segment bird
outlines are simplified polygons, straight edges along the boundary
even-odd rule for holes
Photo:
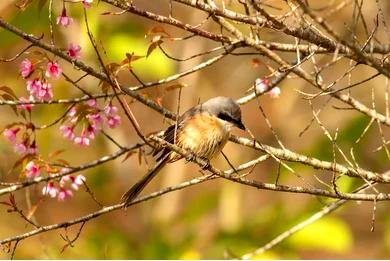
[[[170,126],[164,131],[163,138],[164,140],[181,148],[196,156],[206,160],[207,162],[220,152],[223,148],[228,140],[233,126],[243,130],[247,130],[241,119],[241,109],[237,102],[228,97],[219,96],[210,99],[189,109],[178,118],[177,123]],[[167,163],[171,163],[179,160],[184,157],[164,146],[160,146],[153,152],[153,156],[160,154],[157,158],[154,167],[150,170],[122,196],[121,201],[126,209],[131,203]]]

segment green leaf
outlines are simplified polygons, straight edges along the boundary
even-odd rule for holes
[[[298,249],[311,250],[322,250],[339,253],[345,253],[351,250],[353,243],[353,238],[350,230],[347,224],[341,220],[333,217],[324,217],[300,231],[290,237],[287,242],[293,247]]]

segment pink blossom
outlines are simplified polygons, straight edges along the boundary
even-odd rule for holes
[[[61,16],[57,17],[57,24],[59,24],[65,27],[66,27],[72,23],[73,21],[73,19],[71,17],[67,16],[66,12],[66,8],[64,7],[62,10]]]
[[[67,115],[70,117],[74,117],[76,115],[77,111],[75,107],[73,107],[68,111]]]
[[[47,65],[46,74],[45,72],[46,77],[54,77],[52,78],[58,79],[61,75],[62,70],[57,62],[55,62],[49,61]]]
[[[106,106],[105,105],[104,111],[106,115],[107,116],[111,116],[117,114],[118,110],[116,106],[113,106],[111,103],[109,104]]]
[[[84,146],[89,146],[90,144],[90,139],[86,137],[86,131],[82,131],[79,137],[74,138],[74,142],[79,145]]]
[[[80,53],[81,48],[80,45],[75,44],[71,43],[70,43],[68,48],[67,53],[71,58],[79,58],[80,56],[79,51]]]
[[[77,111],[76,107],[73,107],[68,111],[67,116],[68,116],[71,123],[76,123],[78,119],[78,117],[76,117],[77,113]]]
[[[107,118],[107,124],[109,127],[110,128],[114,128],[120,124],[121,119],[119,115],[117,115],[118,109],[110,103],[104,109],[105,114]]]
[[[270,80],[266,79],[257,78],[255,81],[255,87],[256,93],[264,93],[268,88],[269,81]]]
[[[38,152],[38,148],[36,146],[35,140],[31,145],[26,148],[26,153],[29,154],[37,154]]]
[[[63,201],[67,199],[72,197],[73,196],[73,192],[71,190],[67,189],[61,188],[59,193],[58,194],[58,199],[59,201]]]
[[[39,166],[34,163],[35,162],[32,161],[28,162],[25,168],[26,173],[26,177],[30,178],[34,178],[40,175],[40,173]]]
[[[93,3],[93,0],[84,0],[82,1],[83,3],[84,8],[90,8],[91,7],[91,3]]]
[[[43,100],[47,101],[52,99],[53,98],[52,85],[50,83],[46,82],[44,82],[39,90],[39,91],[36,95],[39,100]]]
[[[88,99],[90,100],[86,100],[88,101],[86,102],[88,106],[95,108],[97,106],[97,102],[96,99]]]
[[[20,154],[23,154],[27,152],[27,148],[25,144],[23,143],[17,143],[15,144],[14,145],[14,151]]]
[[[57,197],[55,196],[57,195],[59,191],[58,192],[58,188],[55,187],[54,182],[49,182],[49,184],[47,186],[43,187],[42,192],[43,195],[50,195],[51,198]]]
[[[3,131],[3,135],[11,142],[14,143],[16,140],[16,135],[20,129],[21,128],[18,128],[14,129],[6,129]]]
[[[118,126],[121,122],[121,120],[120,116],[116,115],[115,116],[111,116],[107,118],[107,124],[109,128],[114,128]]]
[[[37,77],[35,79],[27,81],[27,89],[30,93],[30,100],[36,100],[34,99],[41,100],[50,100],[53,98],[52,87],[50,83],[40,81]]]
[[[42,86],[42,82],[37,78],[35,78],[35,79],[27,81],[27,89],[29,92],[31,96],[33,96],[37,93],[38,93]]]
[[[89,114],[87,117],[92,127],[96,131],[101,129],[103,122],[103,118],[100,113],[96,113],[94,114]]]
[[[269,92],[270,97],[273,98],[279,98],[279,97],[281,93],[281,89],[279,87],[276,87],[272,88]]]
[[[33,111],[32,110],[33,105],[34,106],[33,104],[29,104],[25,103],[27,104],[18,105],[17,108],[21,110],[25,110],[29,112]],[[20,97],[19,100],[21,102],[26,102],[33,101],[32,98],[33,98],[31,95],[29,100],[23,97]]]
[[[85,135],[89,137],[91,140],[95,138],[95,132],[99,131],[93,127],[90,125],[89,125],[86,130]]]
[[[23,60],[20,65],[20,72],[23,78],[28,78],[26,77],[30,76],[34,69],[33,65],[30,60],[26,58],[26,59]]]
[[[66,176],[61,177],[60,181],[59,183],[61,187],[65,187],[64,186],[69,180],[70,182],[72,177],[69,175],[68,175]]]
[[[72,184],[71,185],[74,190],[78,190],[79,188],[79,186],[83,185],[86,180],[85,176],[81,175],[78,175],[76,178],[72,177],[71,176],[72,180]]]
[[[61,128],[60,129],[63,134],[64,137],[70,140],[73,140],[75,136],[74,131],[74,126],[69,126],[63,125],[59,127]]]

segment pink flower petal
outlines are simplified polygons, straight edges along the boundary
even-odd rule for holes
[[[26,58],[26,59],[23,60],[20,65],[20,72],[23,78],[28,78],[26,77],[30,76],[34,69],[33,65],[30,60]]]

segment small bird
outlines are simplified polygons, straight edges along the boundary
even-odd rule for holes
[[[199,157],[209,160],[221,151],[229,138],[231,129],[235,126],[243,130],[246,129],[241,120],[241,111],[239,106],[233,99],[219,96],[211,99],[203,103],[191,108],[178,118],[178,122],[168,127],[165,131],[163,135],[164,140],[192,153]],[[121,201],[126,208],[139,194],[145,187],[167,163],[174,162],[184,157],[166,147],[160,147],[152,154],[155,156],[160,153],[162,154],[157,158],[157,163],[144,177],[135,184],[122,196]]]

